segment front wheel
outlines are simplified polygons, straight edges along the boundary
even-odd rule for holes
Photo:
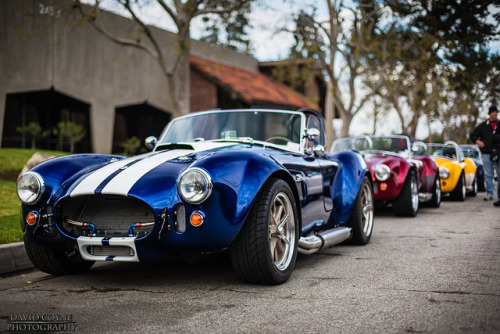
[[[366,176],[365,176],[363,180],[351,213],[351,216],[347,222],[347,226],[352,228],[352,235],[351,242],[360,245],[365,245],[370,241],[373,229],[374,213],[373,196],[372,185]]]
[[[464,201],[466,197],[466,190],[465,177],[463,172],[462,172],[458,181],[454,189],[450,194],[450,198],[453,200],[458,201]]]
[[[472,186],[472,189],[467,195],[471,197],[476,197],[478,192],[478,188],[477,175],[475,175]]]
[[[401,191],[399,195],[393,203],[393,211],[397,216],[414,217],[416,216],[419,206],[418,180],[415,171],[410,170]]]
[[[250,283],[259,284],[281,284],[288,280],[294,268],[297,255],[297,245],[299,234],[298,216],[295,199],[291,190],[287,183],[280,179],[271,179],[263,188],[259,194],[241,230],[231,246],[230,251],[232,265],[242,279]]]
[[[93,265],[95,261],[89,261],[83,260],[80,254],[77,250],[69,251],[60,250],[42,247],[31,241],[25,240],[25,248],[28,256],[35,267],[40,270],[46,273],[56,275],[65,275],[81,273],[90,269]]]

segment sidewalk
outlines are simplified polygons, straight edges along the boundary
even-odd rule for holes
[[[0,274],[4,274],[8,273],[22,270],[32,268],[33,266],[26,253],[23,241],[14,243],[0,245]]]

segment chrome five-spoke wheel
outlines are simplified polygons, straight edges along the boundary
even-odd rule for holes
[[[272,203],[269,220],[269,239],[270,253],[273,260],[274,264],[278,270],[286,269],[291,261],[295,242],[295,219],[290,198],[284,193],[280,192],[275,197]]]
[[[363,184],[361,201],[362,205],[362,222],[363,232],[366,237],[370,236],[372,231],[373,226],[374,212],[373,200],[372,189],[370,183],[365,183]]]
[[[418,184],[416,178],[413,177],[411,180],[411,193],[412,207],[415,212],[418,211],[419,205],[419,199]]]
[[[362,181],[356,200],[353,207],[351,215],[346,225],[351,228],[352,237],[351,242],[359,245],[363,245],[368,243],[372,235],[374,219],[374,208],[372,184],[367,176],[365,176]]]

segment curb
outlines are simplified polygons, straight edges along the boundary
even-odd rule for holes
[[[0,245],[0,274],[4,274],[31,268],[33,268],[33,265],[29,259],[24,246],[24,242],[17,242],[13,243]]]

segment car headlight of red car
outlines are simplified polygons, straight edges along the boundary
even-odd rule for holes
[[[390,175],[391,172],[389,167],[387,165],[383,164],[378,164],[375,168],[375,176],[377,180],[381,181],[385,181],[389,179]]]
[[[40,198],[43,192],[44,188],[44,182],[42,177],[38,173],[32,172],[25,172],[17,182],[17,194],[19,198],[24,204],[31,205],[36,203]]]
[[[213,186],[211,178],[209,174],[203,169],[194,167],[195,168],[189,168],[180,175],[177,186],[178,192],[181,198],[186,202],[190,204],[199,204],[205,201],[210,195],[212,191]]]
[[[444,167],[440,167],[439,170],[439,174],[441,179],[447,179],[449,177],[450,173],[448,168]]]

